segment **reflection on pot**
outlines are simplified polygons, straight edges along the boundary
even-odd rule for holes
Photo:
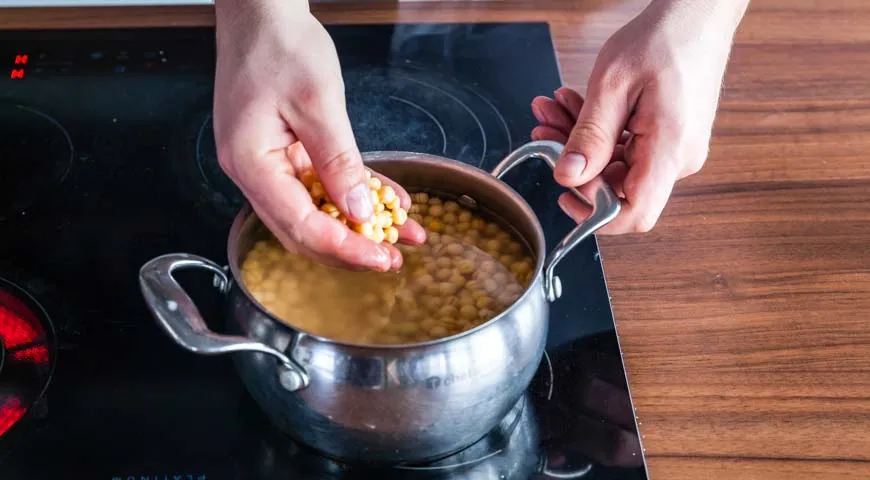
[[[436,461],[423,464],[411,464],[385,468],[368,467],[344,464],[327,458],[295,443],[268,426],[268,420],[255,418],[256,407],[247,408],[248,418],[246,425],[249,429],[243,441],[239,443],[236,453],[238,471],[243,472],[253,480],[272,480],[292,478],[340,479],[405,479],[530,478],[537,472],[541,471],[543,463],[538,452],[538,434],[530,400],[526,394],[511,410],[495,429],[484,438],[458,453]]]
[[[584,338],[557,349],[543,361],[528,391],[494,430],[481,440],[456,454],[426,464],[410,464],[380,469],[347,464],[327,458],[297,443],[278,431],[252,402],[248,401],[242,414],[245,431],[235,449],[235,466],[251,480],[266,480],[296,478],[337,479],[501,479],[540,480],[562,478],[595,478],[646,479],[639,440],[634,425],[634,418],[617,346],[608,336],[596,335]]]

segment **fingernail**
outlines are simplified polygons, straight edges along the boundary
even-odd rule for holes
[[[557,200],[557,204],[563,212],[564,213],[568,216],[573,219],[573,216],[572,216],[570,211],[565,203],[562,196],[560,196]]]
[[[396,251],[395,250],[395,254],[391,255],[391,269],[397,270],[400,269],[403,263],[403,258],[400,252]]]
[[[587,163],[586,158],[581,154],[572,152],[564,154],[558,162],[562,176],[572,178],[576,178],[580,177],[584,170]]]
[[[533,103],[532,106],[533,115],[535,116],[538,121],[543,123],[547,123],[546,117],[543,113],[539,106]]]
[[[350,215],[356,219],[362,221],[368,220],[373,214],[373,208],[371,201],[369,187],[365,184],[359,184],[352,189],[346,197],[347,209]]]
[[[383,247],[379,246],[373,250],[371,256],[372,263],[376,264],[378,270],[385,271],[389,270],[393,262],[389,250]]]

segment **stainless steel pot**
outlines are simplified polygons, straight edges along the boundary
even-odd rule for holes
[[[363,154],[367,165],[409,188],[428,188],[458,197],[464,204],[494,212],[515,229],[528,244],[536,259],[535,275],[526,292],[507,310],[479,327],[448,338],[418,344],[391,346],[354,345],[325,339],[282,323],[265,311],[235,278],[239,278],[239,265],[254,241],[251,234],[261,224],[248,206],[239,213],[231,229],[228,244],[228,268],[203,258],[181,253],[160,256],[146,263],[140,270],[140,287],[148,306],[164,331],[181,346],[200,355],[238,352],[234,357],[238,372],[249,391],[274,424],[299,441],[331,457],[350,462],[389,464],[425,461],[451,454],[477,441],[498,424],[525,391],[542,359],[548,327],[548,303],[561,295],[561,285],[553,270],[569,251],[619,214],[620,203],[606,183],[599,179],[575,193],[594,208],[590,217],[576,228],[546,257],[544,231],[528,203],[500,179],[507,171],[531,158],[544,160],[552,169],[563,147],[557,142],[540,141],[525,144],[507,156],[490,174],[460,162],[433,155],[403,152],[374,152]],[[230,298],[228,334],[210,332],[194,304],[173,277],[174,271],[189,268],[205,269],[215,274],[215,285]]]

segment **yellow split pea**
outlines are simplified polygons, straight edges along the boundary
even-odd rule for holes
[[[401,207],[399,196],[391,186],[383,184],[379,178],[372,176],[371,171],[365,170],[374,214],[370,220],[359,224],[350,221],[340,213],[337,207],[328,196],[314,169],[309,169],[300,174],[300,180],[308,191],[315,205],[322,211],[337,219],[357,232],[376,243],[387,242],[393,244],[397,243],[399,236],[398,226],[404,225],[408,218],[408,212]]]

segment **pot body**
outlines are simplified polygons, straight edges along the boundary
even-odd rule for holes
[[[250,393],[274,424],[296,439],[331,457],[352,462],[399,464],[437,458],[457,451],[478,440],[495,427],[523,394],[538,367],[546,342],[548,305],[537,281],[537,294],[528,296],[523,304],[495,322],[470,334],[434,344],[393,348],[356,347],[325,342],[310,336],[298,336],[297,332],[267,315],[235,284],[230,290],[229,330],[290,354],[308,372],[310,384],[301,390],[289,391],[280,382],[274,357],[260,352],[243,352],[233,355],[239,374]]]
[[[229,234],[227,269],[203,258],[181,253],[165,255],[147,262],[140,271],[140,286],[149,308],[165,332],[182,347],[199,354],[233,353],[238,372],[252,396],[275,425],[299,441],[339,461],[394,465],[432,460],[454,453],[482,438],[501,421],[527,389],[543,355],[548,329],[549,302],[558,298],[562,287],[554,273],[555,265],[575,246],[616,216],[620,202],[603,181],[591,182],[587,192],[573,192],[594,207],[592,215],[547,254],[542,229],[534,212],[519,194],[498,179],[507,171],[530,158],[543,159],[552,168],[563,146],[553,142],[533,142],[519,148],[501,162],[492,174],[456,161],[431,155],[402,152],[374,152],[363,155],[368,165],[409,189],[421,188],[456,197],[467,208],[485,210],[497,216],[526,242],[536,262],[533,280],[515,303],[486,323],[451,337],[419,344],[378,346],[335,342],[292,327],[294,319],[279,320],[271,316],[238,282],[240,264],[256,240],[256,229],[264,228],[248,206],[238,214]],[[173,277],[173,271],[186,268],[202,268],[215,274],[216,285],[229,296],[228,335],[209,331],[198,310]]]

